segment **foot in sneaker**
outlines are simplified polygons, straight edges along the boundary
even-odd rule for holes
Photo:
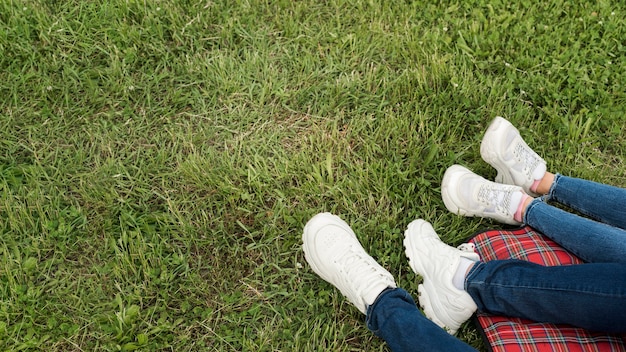
[[[395,288],[396,284],[391,274],[381,266],[370,256],[364,250],[349,225],[337,216],[327,213],[320,213],[315,216],[305,225],[302,238],[305,257],[311,267],[319,276],[339,289],[341,293],[365,315],[368,306],[372,304],[381,292],[387,288]]]
[[[430,223],[420,219],[410,223],[405,233],[404,243],[406,256],[408,257],[411,268],[423,278],[423,284],[418,285],[419,303],[427,317],[441,327],[445,329],[451,334],[455,334],[461,325],[471,317],[478,307],[466,291],[457,289],[453,283],[453,278],[463,258],[475,261],[479,260],[478,255],[472,251],[461,250],[447,245],[440,240]]]
[[[508,121],[501,117],[496,117],[489,126],[482,140],[480,150],[483,159],[497,170],[496,182],[521,186],[528,194],[536,195],[535,190],[540,181],[546,173],[546,162],[526,144],[520,135],[519,131]]]
[[[522,221],[522,207],[529,196],[518,186],[495,183],[475,174],[466,168],[459,165],[453,165],[446,170],[442,183],[441,191],[444,204],[450,212],[466,216],[475,216],[494,219],[500,222],[513,225],[519,225]]]

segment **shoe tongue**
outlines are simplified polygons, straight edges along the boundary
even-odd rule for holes
[[[542,179],[546,171],[546,167],[545,163],[541,162],[542,160],[538,155],[527,146],[524,142],[520,140],[515,146],[514,154],[517,154],[522,160],[520,164],[516,169],[525,173],[534,180],[538,180]]]
[[[351,249],[344,254],[344,263],[348,280],[351,281],[350,285],[355,289],[355,293],[360,296],[367,306],[374,303],[379,294],[385,289],[389,287],[396,288],[395,283],[392,278],[387,277],[383,268],[379,266],[371,257],[365,256],[357,250],[356,251]]]
[[[523,197],[523,196],[522,192],[518,191],[512,193],[510,202],[509,203],[509,209],[508,209],[510,214],[515,214]]]
[[[493,183],[491,184],[484,184],[480,186],[478,196],[488,203],[490,209],[498,209],[496,208],[505,209],[510,214],[514,214],[521,200],[522,194],[523,193],[515,191],[506,185]]]

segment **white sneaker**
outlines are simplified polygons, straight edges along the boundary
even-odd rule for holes
[[[508,224],[517,225],[522,224],[514,219],[514,215],[523,198],[524,193],[522,188],[518,186],[501,184],[486,180],[482,177],[475,174],[463,166],[457,165],[453,165],[446,170],[442,183],[441,190],[443,200],[445,205],[450,212],[466,216],[476,216],[495,219],[500,222]]]
[[[530,189],[534,182],[543,178],[547,170],[545,161],[527,145],[520,135],[519,131],[508,121],[501,117],[496,117],[491,123],[486,132],[481,143],[480,151],[482,158],[496,169],[498,173],[495,179],[496,182],[521,186],[528,194],[536,196],[537,194]]]
[[[453,279],[462,257],[475,261],[479,261],[479,256],[472,251],[464,251],[447,245],[440,240],[430,223],[420,219],[410,223],[405,233],[404,243],[406,256],[408,257],[411,268],[417,273],[423,277],[423,284],[418,285],[419,303],[427,317],[441,327],[445,329],[451,334],[455,334],[461,325],[471,317],[477,308],[470,295],[465,291],[457,289],[453,284]]]
[[[367,254],[359,242],[354,233],[347,223],[338,217],[329,213],[319,213],[305,224],[302,238],[305,257],[310,266],[319,276],[339,289],[341,293],[363,313],[366,313],[367,306],[371,305],[382,291],[388,288],[395,288],[396,284],[392,275]]]

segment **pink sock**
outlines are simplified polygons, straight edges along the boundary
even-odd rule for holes
[[[537,189],[537,188],[541,182],[541,179],[538,179],[537,181],[536,179],[530,187],[530,189],[531,191],[536,193]]]
[[[524,205],[526,201],[526,199],[531,198],[531,197],[524,193],[522,194],[522,198],[514,214],[514,220],[520,222],[520,223],[523,222],[522,213],[524,209],[523,208]]]

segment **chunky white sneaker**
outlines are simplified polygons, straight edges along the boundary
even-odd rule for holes
[[[463,166],[457,165],[453,165],[446,170],[442,183],[441,191],[443,200],[445,205],[450,212],[466,216],[475,216],[495,219],[500,222],[515,225],[522,224],[514,219],[515,213],[523,199],[524,193],[522,188],[518,186],[501,184],[486,180],[482,177],[475,174]]]
[[[462,257],[475,261],[479,261],[479,256],[473,251],[462,250],[449,246],[442,242],[430,224],[421,218],[410,223],[405,233],[404,243],[406,256],[408,257],[411,268],[423,278],[423,284],[418,285],[419,303],[427,317],[441,327],[445,329],[451,334],[455,334],[461,325],[471,317],[477,308],[470,295],[465,291],[457,289],[453,284],[453,279]]]
[[[546,172],[546,162],[526,144],[520,135],[519,131],[508,121],[501,117],[496,117],[491,123],[486,132],[481,143],[480,151],[483,159],[497,170],[496,182],[521,186],[528,194],[537,196],[530,189],[534,182],[543,178]]]
[[[388,288],[395,288],[396,284],[392,275],[367,254],[359,242],[354,233],[347,223],[338,217],[329,213],[319,213],[306,223],[303,233],[303,248],[307,262],[319,276],[339,289],[341,293],[363,313],[366,313],[367,306],[371,305],[382,291]]]

